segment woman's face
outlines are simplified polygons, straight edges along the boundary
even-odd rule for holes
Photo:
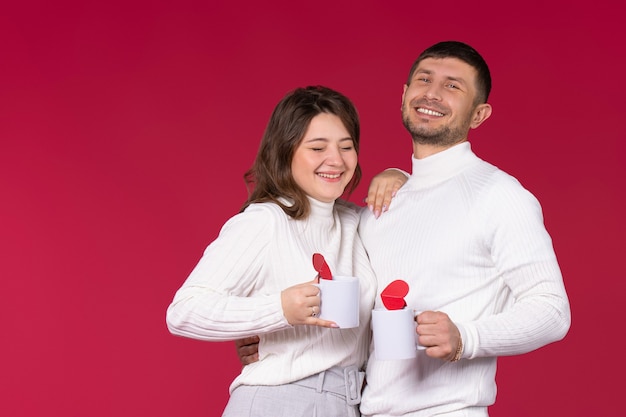
[[[291,165],[292,174],[297,185],[310,197],[323,202],[332,202],[342,195],[345,188],[352,178],[357,165],[358,159],[352,138],[337,115],[326,113],[321,113],[312,119],[308,128],[302,140],[295,151]]]

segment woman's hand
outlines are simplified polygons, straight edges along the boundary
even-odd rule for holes
[[[376,218],[388,210],[392,199],[400,188],[405,184],[408,179],[407,174],[400,170],[394,168],[390,168],[374,176],[368,189],[368,195],[365,201],[367,203],[369,210],[373,212]]]
[[[320,290],[316,285],[318,282],[318,277],[314,280],[293,286],[286,289],[281,292],[281,301],[284,315],[290,325],[312,325],[337,328],[337,324],[331,321],[324,320],[317,318],[320,312]]]

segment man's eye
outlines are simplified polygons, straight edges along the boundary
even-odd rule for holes
[[[449,88],[458,89],[458,87],[454,84],[448,84],[447,87]]]

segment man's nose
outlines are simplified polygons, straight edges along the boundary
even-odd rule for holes
[[[424,95],[427,99],[432,100],[437,100],[441,99],[441,90],[440,92],[441,87],[440,85],[435,83],[430,83],[426,88]]]

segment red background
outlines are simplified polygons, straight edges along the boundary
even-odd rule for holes
[[[573,326],[565,340],[526,355],[499,360],[499,394],[491,416],[617,416],[623,414],[624,336],[620,297],[625,291],[623,265],[626,162],[624,107],[625,41],[623,15],[616,10],[618,2],[600,1],[578,5],[570,1],[484,2],[322,1],[306,2],[156,1],[103,2],[32,1],[3,5],[0,21],[0,280],[2,327],[0,366],[0,416],[219,416],[228,396],[227,389],[239,366],[232,343],[206,343],[174,337],[165,329],[165,310],[175,292],[226,219],[237,211],[245,196],[242,174],[252,161],[271,109],[288,89],[309,84],[326,84],[352,97],[362,117],[362,163],[365,181],[353,199],[361,200],[371,175],[388,166],[410,167],[411,142],[399,119],[401,92],[410,65],[422,49],[440,40],[459,39],[474,45],[490,64],[494,80],[492,117],[469,137],[477,154],[514,175],[540,199],[562,268],[573,311]]]

